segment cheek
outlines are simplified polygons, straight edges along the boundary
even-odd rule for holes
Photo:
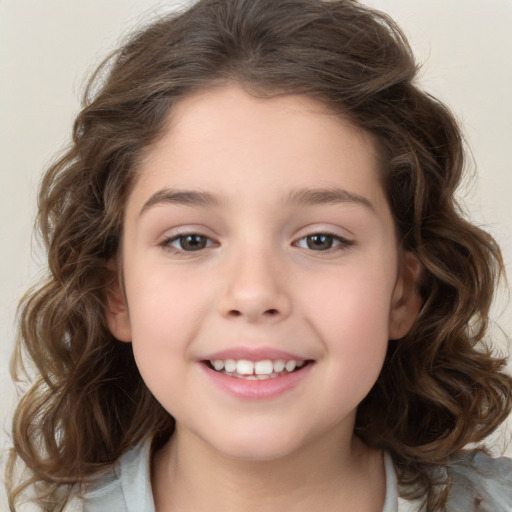
[[[329,357],[333,377],[344,375],[344,385],[360,387],[360,392],[366,393],[373,384],[381,370],[388,344],[390,303],[393,287],[391,280],[383,278],[382,271],[377,265],[373,270],[351,268],[351,272],[341,272],[337,277],[324,281],[312,280],[310,287],[311,294],[305,304],[307,314],[319,337],[323,341],[325,350]]]
[[[141,272],[133,273],[131,281],[127,281],[127,291],[129,298],[130,316],[134,333],[144,337],[149,333],[166,335],[166,333],[182,332],[184,327],[188,325],[187,319],[198,313],[207,291],[204,281],[200,283],[187,274],[183,274],[163,265],[149,263]]]
[[[148,271],[131,274],[131,279],[126,284],[129,303],[133,350],[140,371],[147,383],[155,376],[165,381],[172,376],[170,370],[174,367],[173,373],[179,370],[178,362],[188,357],[188,348],[195,336],[200,323],[197,319],[205,315],[205,300],[206,290],[201,287],[201,283],[192,282],[188,279],[181,278],[164,267],[159,269],[157,265],[147,265]]]
[[[315,275],[305,287],[309,292],[303,299],[304,307],[308,309],[314,317],[320,319],[319,326],[324,326],[327,332],[336,333],[340,339],[355,338],[371,343],[373,338],[372,334],[385,333],[386,340],[389,319],[391,300],[393,294],[394,282],[393,276],[383,278],[383,270],[377,266],[357,268],[353,266],[346,269],[342,269],[336,274],[326,275],[324,280]]]
[[[146,385],[153,395],[170,414],[175,415],[179,413],[179,402],[176,397],[186,398],[190,385],[185,362],[192,359],[189,348],[191,342],[194,338],[197,324],[193,305],[195,301],[194,288],[189,286],[180,287],[178,282],[173,286],[168,285],[168,281],[162,278],[161,274],[157,277],[147,273],[132,289],[130,308],[130,317],[132,324],[132,344],[135,360],[140,373]]]

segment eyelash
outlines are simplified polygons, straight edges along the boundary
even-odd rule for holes
[[[166,251],[178,254],[183,254],[190,253],[199,252],[204,249],[211,247],[215,245],[210,238],[206,236],[199,233],[183,233],[164,239],[160,244]],[[194,250],[188,250],[181,248],[174,247],[172,244],[177,241],[180,242],[188,237],[195,237],[200,238],[206,240],[207,245],[198,249]]]
[[[330,232],[321,231],[312,233],[298,239],[296,243],[297,243],[303,240],[306,240],[311,237],[315,237],[322,236],[327,237],[331,239],[333,243],[338,242],[338,243],[324,250],[315,251],[309,247],[303,247],[304,249],[308,249],[315,252],[326,254],[330,254],[333,252],[347,249],[354,244],[354,242],[341,236]]]
[[[190,232],[192,233],[183,233],[164,239],[159,245],[165,250],[172,253],[184,255],[187,254],[192,254],[217,245],[212,239],[199,233]],[[316,237],[321,236],[328,237],[334,245],[324,250],[319,250],[311,249],[311,247],[301,247],[304,249],[321,254],[330,254],[333,252],[347,249],[354,244],[354,242],[334,233],[323,231],[318,231],[320,232],[311,233],[300,238],[295,241],[294,244],[299,247],[298,243],[305,240],[307,245],[307,239],[311,237]],[[182,243],[188,237],[195,237],[200,239],[206,241],[206,245],[195,250],[187,250],[183,248]],[[175,247],[171,244],[177,242],[182,246],[181,248]]]

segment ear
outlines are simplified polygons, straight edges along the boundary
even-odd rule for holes
[[[109,262],[109,268],[113,274],[107,289],[107,298],[105,308],[105,314],[108,327],[113,336],[119,340],[125,342],[130,342],[132,338],[131,328],[128,307],[124,291],[122,287],[120,275],[117,270],[117,266],[115,262]]]
[[[393,295],[390,313],[389,326],[389,339],[399,339],[405,336],[411,329],[419,313],[422,303],[419,291],[422,266],[418,258],[412,252],[406,252],[401,255],[400,267],[398,276]]]

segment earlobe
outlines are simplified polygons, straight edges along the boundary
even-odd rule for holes
[[[389,326],[389,339],[399,339],[405,336],[411,329],[418,315],[422,305],[422,300],[420,294],[420,282],[422,266],[417,256],[410,252],[407,252],[402,255],[400,272],[396,283],[391,306]]]
[[[124,294],[116,271],[112,269],[113,275],[111,282],[107,289],[105,311],[105,315],[108,327],[113,336],[117,339],[124,342],[130,342],[132,338],[131,328],[128,308]]]

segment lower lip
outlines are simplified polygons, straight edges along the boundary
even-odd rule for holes
[[[238,398],[249,400],[269,400],[280,396],[292,390],[300,384],[307,376],[313,366],[313,363],[309,363],[297,371],[277,377],[260,380],[249,380],[241,378],[232,377],[213,370],[203,363],[200,365],[208,378],[220,389]]]

